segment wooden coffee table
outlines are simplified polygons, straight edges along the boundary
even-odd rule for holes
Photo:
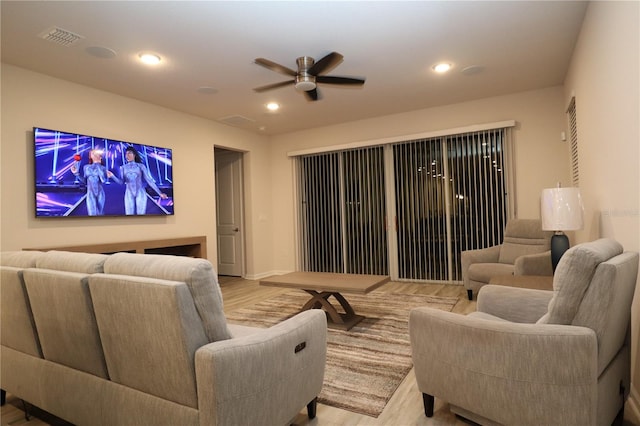
[[[263,279],[259,285],[299,289],[305,291],[313,297],[303,305],[302,311],[314,308],[326,310],[328,318],[328,326],[348,330],[364,319],[364,316],[356,314],[351,306],[341,293],[351,293],[366,294],[389,281],[389,276],[377,275],[350,274],[315,272],[295,272]],[[332,296],[337,300],[345,313],[338,312],[328,299]]]

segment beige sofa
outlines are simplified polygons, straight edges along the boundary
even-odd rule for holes
[[[321,310],[312,310],[301,313],[269,329],[259,329],[227,324],[222,309],[222,297],[213,268],[207,260],[172,256],[119,253],[109,255],[63,252],[22,252],[1,253],[1,359],[0,386],[3,396],[8,392],[76,425],[285,425],[306,407],[310,418],[315,417],[315,401],[322,387],[326,353],[326,318]]]

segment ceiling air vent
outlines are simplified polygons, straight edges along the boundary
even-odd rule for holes
[[[66,47],[70,46],[85,38],[82,36],[74,33],[57,27],[53,27],[38,35],[39,37],[44,39]]]
[[[232,115],[234,116],[230,116],[224,117],[219,119],[220,122],[230,125],[240,127],[250,124],[254,123],[254,120],[244,117],[240,115]]]

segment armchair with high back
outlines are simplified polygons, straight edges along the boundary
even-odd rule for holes
[[[549,276],[553,275],[550,248],[550,243],[552,232],[542,230],[541,221],[537,219],[511,219],[507,223],[502,244],[480,249],[462,251],[461,257],[463,284],[467,290],[469,300],[473,299],[473,293],[478,291],[483,286],[489,283],[491,277],[507,275],[542,275]]]
[[[480,424],[531,425],[605,425],[622,418],[624,404],[630,388],[630,332],[631,308],[638,272],[638,252],[624,252],[620,244],[609,238],[574,246],[564,254],[555,272],[552,291],[488,285],[478,293],[477,311],[466,316],[427,308],[419,308],[411,310],[409,324],[413,360],[418,387],[423,394],[425,413],[429,418],[434,413],[434,397],[447,401],[453,412]]]

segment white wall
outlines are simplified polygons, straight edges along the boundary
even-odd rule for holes
[[[2,63],[1,167],[0,246],[2,250],[89,244],[93,241],[102,243],[206,235],[208,258],[215,264],[217,257],[215,236],[214,145],[245,151],[247,270],[248,275],[270,269],[270,256],[264,256],[271,244],[270,224],[261,217],[270,210],[270,187],[267,138],[210,121],[43,75]],[[175,215],[168,217],[144,217],[36,219],[34,203],[33,151],[32,130],[34,126],[49,128],[171,148],[174,156]]]
[[[208,257],[213,263],[217,261],[213,175],[213,145],[244,151],[247,260],[246,269],[248,279],[295,269],[295,249],[293,233],[293,213],[292,164],[286,153],[293,150],[389,137],[513,119],[518,123],[515,131],[518,202],[517,207],[519,217],[537,217],[540,189],[568,180],[566,143],[559,140],[560,131],[565,131],[562,88],[558,87],[395,115],[275,137],[269,143],[266,138],[206,120],[3,64],[2,71],[1,217],[0,242],[2,250],[63,245],[88,244],[92,241],[108,242],[204,235],[208,238]],[[174,149],[176,213],[173,217],[131,218],[34,219],[31,128],[39,126],[167,147]]]
[[[295,271],[295,258],[292,160],[286,156],[288,152],[318,147],[326,147],[448,129],[515,119],[517,123],[514,133],[517,202],[516,215],[522,218],[538,218],[540,195],[543,188],[556,186],[557,181],[569,184],[569,146],[559,138],[562,131],[566,131],[566,120],[564,114],[564,96],[562,86],[514,94],[365,120],[278,136],[271,139],[271,155],[273,186],[278,189],[273,193],[274,219],[274,271]]]
[[[575,94],[576,104],[579,150],[580,187],[585,206],[585,229],[576,235],[578,242],[587,241],[602,237],[611,237],[622,243],[626,250],[640,251],[640,97],[640,2],[592,2],[588,9],[565,83],[565,105]],[[632,392],[629,405],[636,423],[640,423],[640,361],[637,356],[640,343],[640,282],[636,287],[632,316],[633,355]]]

